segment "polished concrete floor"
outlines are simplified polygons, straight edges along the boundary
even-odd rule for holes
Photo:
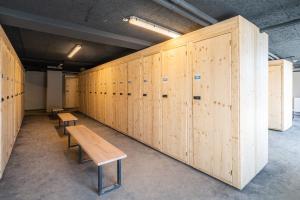
[[[269,163],[259,175],[242,191],[233,188],[188,166],[150,148],[78,113],[79,121],[127,153],[128,157],[123,163],[123,187],[99,198],[96,193],[97,179],[97,168],[92,162],[81,164],[77,163],[77,153],[76,149],[68,151],[66,147],[68,139],[62,135],[62,130],[57,130],[57,120],[51,120],[45,115],[36,115],[26,116],[2,180],[0,182],[0,200],[35,200],[39,199],[56,200],[93,200],[98,199],[145,200],[168,199],[172,200],[197,199],[265,199],[296,199],[300,199],[300,119],[294,120],[294,127],[285,132],[269,131]],[[115,179],[116,169],[115,163],[104,167],[106,184],[112,183]]]

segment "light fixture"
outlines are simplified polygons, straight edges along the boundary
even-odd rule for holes
[[[82,47],[82,46],[78,44],[76,45],[75,46],[68,55],[68,58],[72,58]]]
[[[128,20],[129,23],[146,29],[156,32],[161,34],[166,35],[172,38],[175,38],[181,36],[181,34],[177,32],[173,31],[161,26],[155,24],[139,18],[134,16],[130,16]],[[124,18],[123,21],[125,21]]]

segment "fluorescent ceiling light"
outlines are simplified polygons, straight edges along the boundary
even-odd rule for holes
[[[68,55],[68,58],[72,58],[82,47],[81,45],[77,44],[71,51]]]
[[[170,30],[166,28],[155,24],[139,18],[134,16],[131,16],[128,20],[129,23],[146,29],[156,32],[161,34],[166,35],[172,38],[175,38],[181,36],[181,34],[174,31]]]

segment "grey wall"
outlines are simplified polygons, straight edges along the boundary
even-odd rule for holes
[[[293,96],[296,97],[300,97],[300,72],[293,72]]]
[[[27,71],[25,75],[25,110],[45,109],[46,105],[46,74],[45,72]]]
[[[47,88],[46,103],[47,111],[50,112],[52,108],[62,108],[63,106],[63,88],[62,90],[63,82],[63,75],[61,71],[47,71]]]

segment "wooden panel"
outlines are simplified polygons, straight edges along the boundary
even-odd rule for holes
[[[141,84],[142,78],[141,74],[142,68],[142,66],[139,59],[128,62],[128,135],[129,135],[137,139],[142,140],[142,128],[141,130],[142,118],[141,112],[142,104]]]
[[[147,56],[143,58],[143,126],[142,124],[144,139],[143,137],[143,142],[157,149],[162,149],[162,123],[161,94],[161,57],[160,52],[156,54]]]
[[[283,125],[282,130],[284,131],[288,129],[292,126],[293,112],[293,64],[290,62],[285,60],[282,72],[283,70],[283,83],[282,87],[283,91],[283,111],[282,123]]]
[[[188,160],[188,152],[187,148],[188,138],[188,121],[187,123],[189,113],[188,112],[188,98],[187,93],[188,89],[187,58],[187,53],[186,46],[176,48],[162,52],[162,95],[167,95],[167,97],[162,99],[162,112],[163,140],[163,152],[172,156],[182,161],[187,162]]]
[[[112,80],[112,67],[108,67],[104,69],[105,73],[105,81],[106,91],[104,92],[105,94],[105,122],[107,125],[112,127],[113,125],[113,106],[115,106],[111,103],[113,103],[112,95],[113,91]]]
[[[127,133],[127,125],[128,121],[127,116],[127,105],[128,107],[127,98],[127,64],[121,64],[116,66],[117,74],[118,77],[117,78],[116,82],[117,86],[116,95],[116,103],[115,101],[116,107],[115,106],[116,111],[115,115],[116,125],[116,129],[119,130],[124,133]]]
[[[282,126],[282,118],[281,120],[282,106],[282,69],[281,65],[275,65],[269,67],[269,127],[270,129],[281,130]]]
[[[193,57],[193,97],[194,95],[193,106],[193,165],[198,168],[221,179],[232,182],[232,165],[231,122],[231,47],[230,43],[231,39],[231,34],[224,35],[195,43]]]
[[[78,103],[79,97],[79,92],[78,94],[79,89],[78,82],[78,77],[65,77],[65,108],[77,108],[79,105],[79,101]]]

